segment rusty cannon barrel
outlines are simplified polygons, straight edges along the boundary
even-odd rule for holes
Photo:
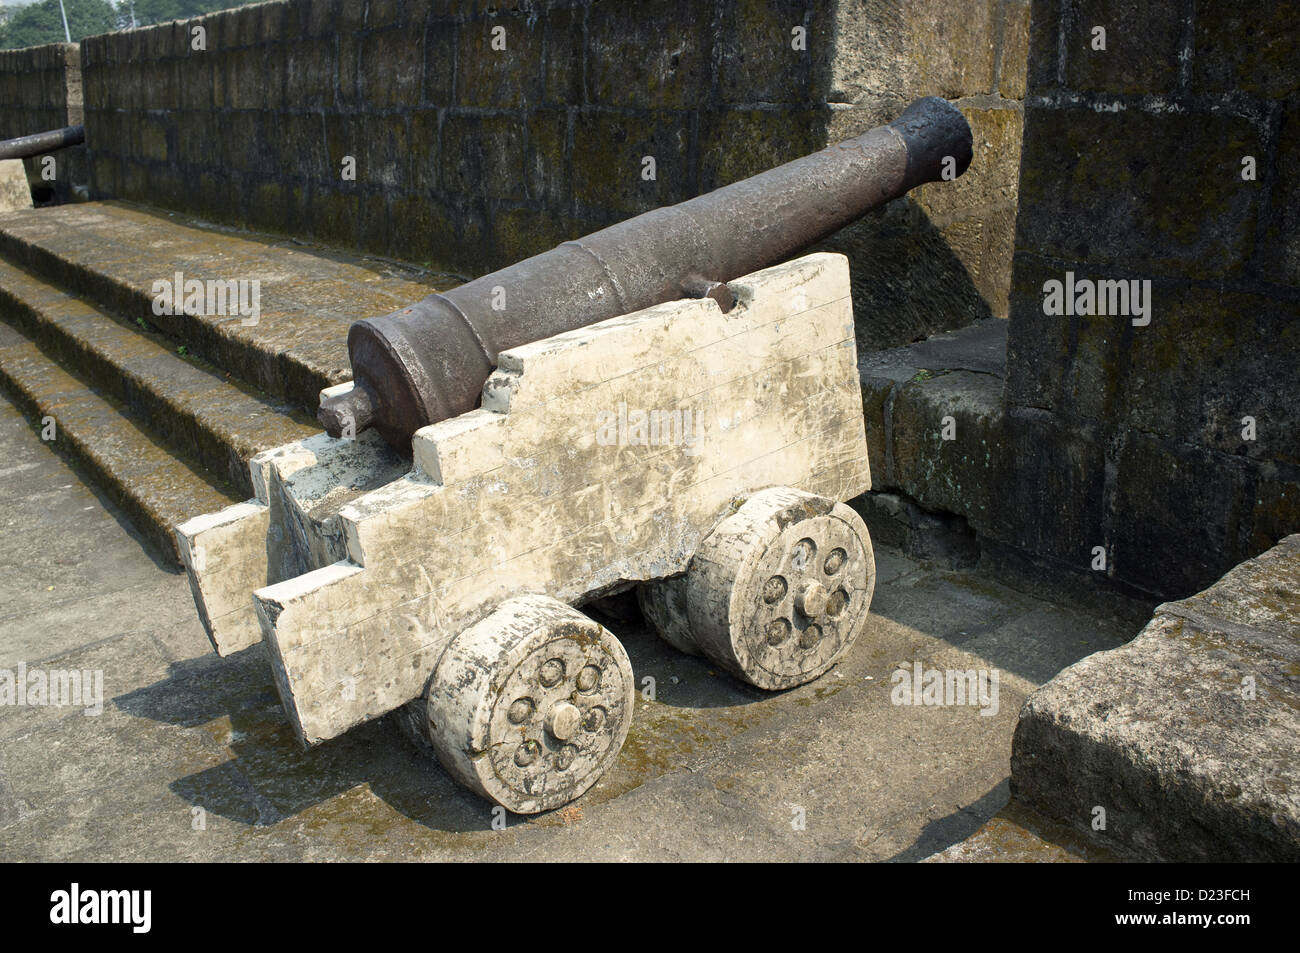
[[[54,130],[0,141],[0,160],[27,158],[48,153],[55,150],[84,143],[85,137],[84,126],[76,125]]]
[[[359,320],[349,329],[348,344],[355,387],[322,402],[317,418],[331,435],[354,434],[373,426],[394,447],[406,451],[416,429],[473,409],[501,351],[678,298],[710,295],[726,310],[732,303],[724,282],[777,263],[920,184],[962,174],[972,159],[971,129],[958,109],[942,98],[928,97],[913,102],[893,123],[677,205],[655,209],[381,317]]]

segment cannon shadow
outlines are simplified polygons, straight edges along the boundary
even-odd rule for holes
[[[189,804],[279,840],[289,831],[317,832],[325,841],[356,838],[357,850],[372,851],[388,837],[410,842],[418,825],[437,842],[487,849],[500,826],[564,824],[567,808],[530,818],[493,812],[493,805],[459,784],[402,730],[399,710],[310,749],[302,749],[284,714],[260,645],[224,659],[209,656],[173,664],[170,677],[114,699],[122,712],[186,729],[224,757],[219,763],[168,782],[169,790]],[[851,655],[823,678],[787,692],[763,693],[715,669],[708,660],[684,655],[660,640],[641,619],[633,601],[590,603],[585,609],[617,635],[629,654],[640,693],[653,685],[652,697],[639,693],[629,739],[611,770],[573,806],[579,811],[608,803],[654,779],[690,767],[740,735],[805,706],[812,712],[842,691],[836,705],[860,706],[857,693],[888,682],[890,664],[952,648],[969,649],[990,664],[1039,684],[1084,654],[1121,643],[1130,634],[1091,624],[1087,645],[1068,624],[1070,614],[973,573],[936,572],[884,549],[876,556],[880,580],[867,628]],[[962,838],[1001,806],[1002,790],[939,824],[895,859],[911,861]]]
[[[170,677],[113,699],[123,713],[202,733],[204,743],[220,747],[232,755],[228,761],[172,781],[167,787],[191,805],[249,827],[271,828],[290,818],[317,819],[328,824],[330,815],[356,810],[356,798],[341,797],[362,787],[398,814],[432,830],[456,834],[493,830],[493,805],[460,785],[442,768],[430,749],[416,743],[402,727],[400,710],[354,728],[339,737],[304,750],[284,713],[260,644],[223,659],[207,656],[172,664]],[[661,641],[643,621],[633,598],[612,606],[589,605],[585,609],[614,632],[627,651],[636,675],[638,698],[627,754],[583,799],[584,804],[607,801],[676,766],[675,762],[709,740],[675,717],[675,711],[707,709],[732,710],[774,697],[721,673],[708,660],[687,656]],[[528,818],[506,814],[506,827],[528,822]],[[354,817],[354,823],[373,824],[373,809],[364,821]]]

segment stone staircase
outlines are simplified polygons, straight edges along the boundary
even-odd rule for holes
[[[319,431],[313,415],[320,388],[350,379],[345,337],[352,320],[393,310],[436,290],[428,274],[400,264],[351,256],[285,239],[218,228],[176,214],[109,201],[0,213],[0,385],[40,430],[53,420],[53,445],[120,507],[165,560],[179,562],[171,527],[188,518],[252,496],[247,462],[258,452]],[[238,314],[155,314],[155,281],[175,282],[178,271],[186,281],[259,281],[260,312],[255,322]]]

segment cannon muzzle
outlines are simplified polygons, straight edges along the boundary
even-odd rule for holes
[[[353,435],[372,426],[394,447],[408,452],[411,435],[422,426],[472,410],[500,351],[678,298],[711,296],[726,310],[731,302],[726,282],[781,261],[920,184],[963,174],[972,159],[972,136],[963,114],[946,100],[930,97],[914,101],[895,122],[677,205],[655,209],[386,315],[354,322],[347,337],[355,387],[322,403],[317,418],[332,436]]]

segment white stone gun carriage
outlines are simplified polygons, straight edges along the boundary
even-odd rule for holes
[[[408,461],[370,431],[353,440],[318,436],[259,454],[251,464],[257,497],[176,528],[199,613],[219,655],[263,644],[287,715],[303,744],[316,744],[410,703],[443,765],[464,784],[515,813],[533,813],[561,806],[592,786],[617,758],[633,716],[635,683],[628,657],[614,635],[573,606],[636,585],[646,616],[665,640],[762,689],[781,690],[816,679],[843,657],[865,625],[874,586],[874,559],[866,528],[845,502],[870,488],[847,263],[841,255],[814,254],[729,282],[737,305],[725,314],[710,297],[669,302],[505,351],[483,388],[481,407],[416,431]]]

